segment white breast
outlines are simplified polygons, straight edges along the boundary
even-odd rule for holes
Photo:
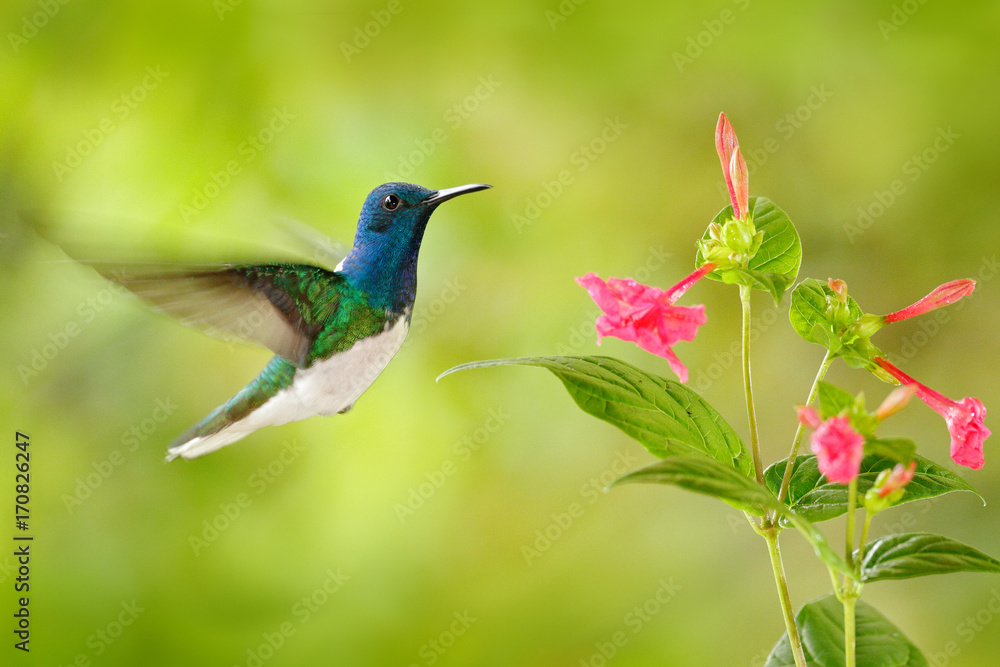
[[[408,324],[405,315],[386,326],[385,331],[357,342],[351,348],[296,372],[292,384],[279,392],[265,403],[242,419],[209,436],[195,438],[170,450],[168,459],[180,456],[190,459],[200,456],[232,443],[260,428],[297,421],[316,415],[327,416],[349,409],[384,369],[403,343],[408,330]]]
[[[298,370],[291,385],[281,391],[259,408],[245,418],[242,422],[258,422],[250,427],[254,429],[267,425],[277,425],[300,420],[315,415],[328,416],[349,408],[374,381],[401,346],[409,329],[405,317],[400,317],[397,321],[388,325],[385,331],[357,342],[354,346],[325,360],[318,361],[308,368]]]

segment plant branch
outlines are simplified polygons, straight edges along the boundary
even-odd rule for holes
[[[784,502],[789,490],[791,478],[795,465],[795,459],[798,453],[804,433],[804,425],[799,423],[796,430],[786,465],[778,497],[779,501]],[[807,406],[811,405],[816,399],[818,391],[818,385],[823,379],[833,361],[831,353],[827,351],[812,385],[806,402]]]
[[[862,531],[861,538],[858,549],[863,555],[864,548],[867,542],[867,539],[871,522],[874,516],[866,510]]]
[[[760,456],[759,438],[753,397],[750,358],[750,341],[751,307],[750,301],[751,288],[740,285],[740,295],[742,307],[742,354],[744,389],[748,416],[752,455],[755,469],[755,476],[758,483],[764,486],[763,469]]]
[[[848,595],[841,600],[844,610],[845,657],[845,667],[855,667],[856,663],[856,639],[855,616],[855,609],[856,597]]]
[[[850,481],[848,488],[848,504],[846,518],[847,523],[845,541],[845,560],[852,569],[855,565],[853,556],[854,546],[854,540],[856,529],[855,525],[857,502],[857,476]]]
[[[784,571],[778,541],[778,529],[772,526],[759,532],[767,542],[776,586],[785,624],[790,647],[797,667],[807,667],[801,641],[794,618],[794,611],[791,603]]]
[[[845,662],[845,667],[855,667],[856,661],[856,646],[855,605],[860,593],[861,586],[855,573],[854,577],[843,576],[843,585],[837,596],[844,608]],[[854,540],[856,529],[857,490],[857,477],[848,484],[848,499],[846,535],[845,540],[846,558],[847,562],[856,573],[858,568],[854,558]],[[869,517],[866,513],[861,546],[866,538],[869,525]]]

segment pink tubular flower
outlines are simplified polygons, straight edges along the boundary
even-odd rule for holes
[[[971,279],[960,279],[943,284],[926,296],[913,304],[903,309],[884,316],[884,323],[890,323],[916,316],[950,304],[972,293],[976,285],[975,281]]]
[[[950,451],[953,462],[977,470],[984,466],[983,442],[992,432],[983,424],[986,410],[981,401],[972,397],[966,397],[956,402],[920,383],[880,356],[873,359],[879,366],[904,385],[913,385],[917,396],[945,419],[951,438]]]
[[[734,130],[725,114],[721,113],[717,125],[715,137],[716,148],[721,162],[730,195],[734,213],[734,217],[738,220],[742,220],[748,212],[748,171],[746,162],[739,148],[739,144]]]
[[[676,285],[666,291],[640,284],[631,279],[609,278],[607,283],[593,272],[575,280],[585,289],[604,313],[597,319],[598,345],[604,336],[612,336],[635,343],[642,349],[665,358],[683,383],[687,381],[688,371],[670,347],[677,342],[694,340],[699,326],[706,322],[704,305],[689,307],[673,305],[687,289],[716,266],[708,262]]]
[[[810,439],[811,450],[816,454],[818,467],[828,480],[835,483],[847,484],[858,476],[863,455],[864,438],[852,428],[846,416],[829,417],[817,426]]]

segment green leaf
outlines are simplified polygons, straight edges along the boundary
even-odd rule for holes
[[[846,485],[832,483],[819,473],[815,455],[797,457],[788,492],[785,502],[794,513],[813,522],[829,520],[846,512],[848,492]],[[982,499],[972,486],[948,469],[920,456],[913,456],[917,463],[914,479],[906,486],[904,494],[899,504],[922,500],[958,491],[971,492]],[[896,460],[873,454],[864,458],[861,464],[857,487],[861,496],[872,487],[881,470],[894,467]],[[764,472],[765,484],[775,495],[780,488],[787,458],[768,467]]]
[[[817,279],[807,278],[797,285],[792,293],[789,317],[794,330],[807,341],[827,346],[828,341],[814,333],[815,328],[821,329],[829,336],[837,338],[828,321],[826,315],[828,300],[833,297],[833,292]],[[860,307],[858,314],[860,318]]]
[[[764,231],[764,237],[758,252],[749,262],[748,268],[763,273],[779,274],[787,277],[790,285],[797,276],[801,261],[801,244],[798,233],[786,213],[765,197],[750,198],[749,208],[754,223],[758,231]]]
[[[706,457],[679,456],[663,460],[645,468],[628,474],[616,480],[613,484],[636,482],[657,483],[675,485],[688,490],[713,496],[721,499],[733,506],[759,516],[770,510],[782,516],[799,531],[813,547],[818,557],[831,567],[847,574],[852,573],[845,562],[830,546],[824,537],[812,523],[793,513],[778,501],[773,493],[729,467]]]
[[[460,370],[503,365],[526,365],[547,368],[560,379],[578,406],[586,412],[617,427],[641,443],[654,455],[661,458],[682,455],[706,455],[749,477],[755,475],[751,454],[737,434],[713,408],[693,391],[681,384],[641,370],[619,360],[597,356],[583,357],[563,356],[559,357],[531,357],[473,362],[457,366],[444,373],[441,377]]]
[[[891,438],[889,439],[880,439],[870,440],[865,443],[864,449],[865,455],[877,455],[891,460],[900,463],[908,464],[915,457],[916,447],[916,443],[911,440],[902,438]]]
[[[967,545],[943,536],[923,533],[893,535],[881,538],[867,545],[861,564],[861,580],[865,582],[959,572],[987,572],[1000,573],[1000,561],[993,558]]]
[[[822,381],[818,383],[818,401],[820,409],[820,417],[825,420],[830,417],[838,415],[843,411],[850,411],[856,404],[856,397],[846,391],[826,382]]]
[[[770,292],[777,303],[788,286],[792,284],[797,276],[801,261],[801,244],[797,231],[786,213],[765,197],[750,197],[748,208],[757,231],[764,233],[760,248],[748,263],[747,270],[714,271],[708,274],[709,278],[731,284],[739,284]],[[720,224],[733,217],[732,205],[721,210],[712,220]],[[705,259],[699,250],[696,259],[697,266],[704,264]],[[709,239],[709,233],[707,229],[702,239]]]
[[[677,456],[669,458],[623,476],[613,482],[612,486],[624,483],[656,483],[674,485],[685,489],[719,498],[739,509],[761,516],[777,502],[773,494],[753,480],[726,466],[706,457]]]
[[[810,278],[802,281],[792,292],[789,319],[795,331],[804,339],[822,346],[836,354],[843,354],[843,343],[840,339],[840,334],[827,317],[828,304],[833,302],[836,298],[829,286],[815,279]],[[854,299],[848,295],[847,300],[849,322],[856,322],[864,313]]]
[[[834,352],[839,351],[843,346],[839,339],[829,330],[820,323],[816,323],[811,326],[808,336],[802,336],[808,340],[814,342]]]
[[[794,276],[774,273],[768,273],[747,269],[732,268],[718,272],[723,283],[730,284],[745,285],[755,289],[766,291],[770,293],[776,304],[780,302],[782,296],[794,280]]]
[[[917,647],[903,635],[901,631],[871,606],[860,600],[856,600],[855,609],[856,667],[926,667],[928,663]],[[833,595],[829,595],[804,605],[795,618],[799,631],[807,664],[811,667],[842,667],[845,663],[844,611],[841,602]],[[764,667],[794,667],[794,661],[786,632],[779,641],[770,654]]]

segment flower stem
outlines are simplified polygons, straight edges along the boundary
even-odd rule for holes
[[[845,541],[845,559],[849,566],[854,567],[853,551],[854,539],[856,530],[855,526],[857,498],[857,476],[849,481],[848,492],[848,503],[846,519],[847,521]]]
[[[838,596],[844,608],[845,660],[845,667],[855,667],[856,659],[855,605],[860,593],[860,585],[855,577],[849,577],[845,575],[843,579],[843,585]],[[857,477],[848,484],[848,499],[846,537],[845,536],[846,562],[857,572],[857,567],[853,556],[854,550],[854,541],[856,526],[855,519],[857,504]],[[866,514],[861,547],[866,537],[869,524],[869,519]]]
[[[783,502],[787,496],[794,467],[794,463],[799,450],[804,433],[804,425],[799,423],[794,436],[793,441],[786,465],[778,497],[779,501]],[[823,379],[833,361],[831,354],[828,350],[815,378],[806,402],[807,406],[811,405],[816,399],[818,391],[818,385]]]
[[[867,539],[871,522],[874,515],[866,511],[862,530],[861,539],[858,549],[863,554]]]
[[[848,595],[841,600],[844,610],[845,655],[845,667],[855,667],[856,663],[856,639],[855,616],[855,609],[856,597]]]
[[[807,667],[801,641],[795,621],[782,562],[778,540],[779,529],[774,526],[758,531],[767,542],[778,595],[782,610],[790,647],[797,667]]]
[[[742,353],[744,388],[747,408],[751,445],[751,449],[755,470],[755,476],[758,483],[764,486],[763,469],[760,456],[759,439],[753,396],[750,359],[750,342],[751,308],[750,300],[751,292],[750,288],[740,285],[740,295],[742,307]]]

